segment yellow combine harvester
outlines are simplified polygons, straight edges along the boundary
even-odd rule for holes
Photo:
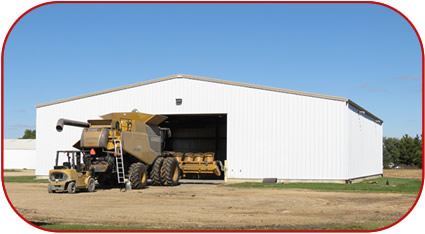
[[[178,161],[173,152],[163,151],[165,146],[165,142],[167,138],[171,137],[171,132],[169,128],[162,128],[158,125],[168,118],[160,115],[154,115],[137,112],[119,112],[100,116],[101,119],[82,122],[64,119],[59,119],[55,129],[61,133],[65,125],[75,126],[83,128],[81,139],[73,145],[80,150],[83,156],[84,166],[84,170],[93,172],[94,176],[97,180],[100,186],[112,186],[115,184],[125,184],[133,189],[141,189],[146,186],[149,178],[151,179],[153,185],[173,186],[178,185],[180,176],[193,173],[213,173],[217,175],[221,174],[218,168],[218,162],[213,161],[214,153],[198,154],[199,158],[190,162]]]

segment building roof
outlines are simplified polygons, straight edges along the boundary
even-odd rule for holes
[[[36,148],[36,140],[34,139],[4,139],[4,149],[7,150],[35,150]]]
[[[216,83],[243,87],[264,90],[292,94],[306,96],[338,101],[346,102],[360,110],[365,112],[369,116],[378,121],[383,122],[382,120],[347,98],[332,96],[292,90],[270,87],[265,86],[248,84],[239,82],[229,81],[216,79],[197,76],[182,74],[175,74],[177,75],[168,76],[152,80],[124,86],[106,90],[83,95],[64,99],[46,103],[37,105],[34,107],[38,108],[57,104],[80,99],[104,94],[136,87],[155,83],[169,80],[182,78],[195,80]]]

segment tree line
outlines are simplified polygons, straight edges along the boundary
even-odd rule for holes
[[[24,133],[23,137],[19,138],[20,139],[36,139],[36,130],[26,129]]]
[[[397,167],[408,168],[413,168],[415,167],[422,168],[422,136],[411,137],[406,134],[401,137],[401,139],[397,138],[389,137],[383,137],[383,162],[384,168],[393,168]]]

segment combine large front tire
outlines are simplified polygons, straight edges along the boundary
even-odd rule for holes
[[[162,185],[161,174],[161,168],[163,164],[164,158],[162,157],[158,157],[154,163],[153,167],[152,168],[151,173],[152,185],[157,186],[158,186]]]
[[[164,159],[163,164],[161,168],[161,176],[162,184],[166,186],[175,186],[179,184],[179,168],[177,159],[173,157],[168,157]]]
[[[146,167],[143,163],[137,162],[139,163],[134,163],[130,165],[129,172],[129,179],[131,184],[131,188],[134,189],[142,189],[146,187],[147,183],[147,171]]]

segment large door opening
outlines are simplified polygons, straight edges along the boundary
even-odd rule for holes
[[[160,125],[164,127],[170,128],[173,136],[166,141],[165,150],[170,151],[186,153],[190,152],[195,153],[200,152],[204,153],[209,152],[215,152],[215,160],[220,160],[223,165],[228,156],[226,155],[227,149],[227,114],[201,114],[197,115],[193,114],[181,115],[171,115],[163,114],[169,118]],[[223,171],[220,177],[213,175],[204,175],[198,176],[191,175],[187,178],[220,179],[224,179],[224,173]]]

